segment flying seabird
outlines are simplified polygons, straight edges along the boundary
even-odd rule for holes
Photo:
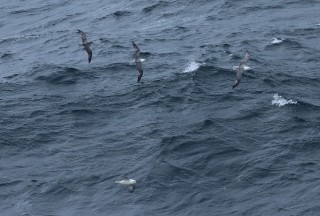
[[[89,46],[92,42],[88,42],[87,40],[86,33],[78,29],[78,31],[81,35],[82,40],[82,44],[84,47],[88,55],[88,61],[90,64],[92,57],[92,51]]]
[[[131,193],[133,192],[135,188],[136,180],[127,178],[123,179],[125,180],[116,181],[116,183],[129,186],[129,189]]]
[[[137,83],[138,82],[141,80],[143,74],[142,63],[141,65],[140,51],[139,47],[133,42],[132,41],[133,46],[135,49],[135,60],[138,72],[139,72],[138,79]]]
[[[236,79],[232,87],[233,88],[235,88],[240,83],[244,69],[246,63],[248,62],[249,58],[250,55],[249,55],[248,51],[246,51],[245,56],[240,62],[239,66],[236,71]]]

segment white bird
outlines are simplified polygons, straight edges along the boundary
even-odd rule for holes
[[[123,185],[129,186],[130,191],[131,193],[133,192],[135,188],[136,180],[127,178],[119,181],[116,181],[116,183]]]

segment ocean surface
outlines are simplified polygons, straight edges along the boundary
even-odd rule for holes
[[[155,215],[172,216],[200,215],[305,216],[320,216],[320,0],[280,0],[214,0],[185,1],[173,0],[52,0],[1,0],[0,9],[0,216],[134,216]],[[240,84],[232,90],[236,76],[234,69],[242,59],[247,49],[251,55]],[[138,84],[132,40],[140,47],[144,74]],[[92,42],[93,58],[89,65],[77,28],[87,33],[87,39]],[[135,192],[130,193],[129,187],[114,183],[126,177],[137,180]]]

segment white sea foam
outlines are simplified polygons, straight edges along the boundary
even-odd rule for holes
[[[245,71],[250,70],[252,69],[248,66],[244,65],[244,69]],[[233,70],[237,70],[239,67],[240,66],[233,66]]]
[[[197,70],[201,65],[205,65],[194,61],[191,61],[187,67],[185,68],[183,72],[186,73],[192,72]]]
[[[276,94],[273,96],[272,105],[275,105],[280,107],[284,106],[288,104],[297,104],[297,101],[289,100],[284,99],[283,97],[277,94]]]
[[[277,44],[282,42],[283,40],[280,38],[274,38],[276,37],[272,38],[271,44]]]
[[[16,35],[12,38],[5,38],[1,40],[11,39],[12,41],[12,43],[29,39],[36,39],[40,37],[40,35],[34,34],[21,34],[19,35],[20,34]]]

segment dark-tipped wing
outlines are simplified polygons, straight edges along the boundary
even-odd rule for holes
[[[81,35],[82,41],[84,44],[87,40],[86,33],[78,29],[78,31]]]
[[[89,46],[88,44],[84,44],[84,47],[88,55],[88,61],[90,64],[92,57],[92,51]]]
[[[233,85],[233,89],[234,88],[239,85],[239,84],[241,80],[244,69],[245,64],[248,62],[249,58],[250,55],[249,55],[248,51],[246,51],[245,56],[240,62],[238,69],[237,67],[236,75],[236,79]]]
[[[138,80],[137,82],[141,82],[140,81],[143,75],[143,71],[141,71],[140,73],[139,71]]]
[[[249,59],[249,55],[248,51],[246,51],[245,56],[240,62],[240,65],[243,65],[247,63]]]
[[[141,61],[139,58],[137,61],[136,59],[136,64],[139,75],[138,76],[138,81],[137,81],[138,83],[141,79],[143,74],[143,71]]]
[[[141,57],[140,56],[140,50],[138,46],[133,42],[132,41],[133,46],[135,49],[135,56],[137,61],[137,58]]]
[[[132,43],[134,48],[138,51],[140,51],[139,47],[133,42]]]
[[[135,185],[130,185],[130,187],[129,188],[131,193],[134,191],[135,187]]]
[[[132,41],[133,46],[135,49],[135,60],[138,72],[139,73],[138,77],[138,81],[139,83],[141,79],[143,74],[143,72],[140,56],[140,50],[138,46],[133,42]]]
[[[239,85],[239,84],[241,80],[244,69],[243,65],[241,66],[239,66],[238,70],[237,68],[236,79],[234,83],[233,88],[234,88]]]

